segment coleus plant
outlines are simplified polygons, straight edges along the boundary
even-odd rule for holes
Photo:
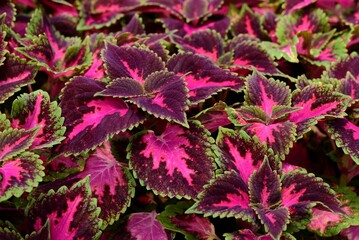
[[[293,0],[271,1],[194,1],[188,0],[172,1],[150,0],[135,1],[59,0],[3,0],[0,6],[0,239],[292,239],[328,237],[358,239],[359,217],[357,189],[359,170],[359,117],[358,24],[357,1],[351,0],[329,2],[324,0],[297,1]]]

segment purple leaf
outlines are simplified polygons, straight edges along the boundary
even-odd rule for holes
[[[279,175],[271,169],[267,158],[265,158],[258,171],[254,172],[251,176],[249,180],[249,190],[251,205],[258,215],[259,218],[264,225],[266,231],[270,233],[273,238],[278,239],[281,234],[286,228],[287,223],[289,223],[289,214],[288,209],[284,207],[280,207],[281,203],[281,187]]]
[[[0,220],[0,239],[9,240],[21,240],[23,239],[19,232],[16,229],[9,221],[2,222],[4,221]]]
[[[23,59],[21,59],[13,55],[7,55],[4,65],[0,65],[0,72],[3,72],[0,76],[0,103],[2,103],[16,92],[20,90],[21,87],[30,84],[34,83],[34,78],[37,72],[37,68],[29,64]]]
[[[247,89],[245,97],[245,103],[249,105],[253,105],[258,106],[266,113],[269,118],[271,118],[274,107],[280,105],[290,105],[291,100],[290,97],[290,90],[288,86],[283,82],[277,80],[269,79],[255,71],[251,76],[248,77],[246,85]]]
[[[4,161],[9,159],[23,152],[30,147],[33,141],[35,136],[39,129],[38,128],[34,128],[27,130],[28,131],[9,128],[10,129],[5,129],[4,131],[0,132],[0,160]]]
[[[350,72],[356,81],[359,81],[359,71],[357,67],[359,63],[359,55],[354,53],[353,54],[337,63],[332,67],[330,69],[328,73],[328,76],[334,78],[340,79],[344,79],[346,76],[348,71],[349,72]]]
[[[25,237],[25,240],[36,240],[49,239],[51,238],[50,234],[50,230],[49,221],[45,221],[47,222],[37,231],[32,232],[31,234],[27,234]]]
[[[286,0],[285,7],[285,12],[288,13],[295,12],[293,11],[299,10],[315,2],[317,0]]]
[[[152,73],[158,71],[164,70],[164,64],[161,59],[154,52],[144,49],[133,47],[119,47],[111,44],[107,44],[107,46],[103,53],[103,56],[108,75],[112,79],[126,77],[134,79],[143,84],[146,78]]]
[[[231,23],[230,18],[226,16],[223,16],[219,18],[214,20],[209,20],[202,22],[200,22],[200,25],[193,25],[186,23],[181,20],[176,19],[172,18],[163,18],[161,19],[163,22],[167,30],[170,31],[176,30],[176,34],[182,37],[193,34],[195,32],[211,29],[219,33],[223,37],[225,37],[228,29]]]
[[[353,240],[359,238],[359,226],[357,225],[353,225],[346,229],[341,232],[341,235],[343,235],[347,237],[348,239],[352,239]]]
[[[46,147],[50,147],[61,142],[64,138],[63,136],[65,129],[62,125],[64,120],[61,116],[61,109],[58,107],[56,102],[51,102],[48,93],[40,90],[28,94],[24,94],[17,98],[13,103],[11,115],[12,116],[11,123],[12,127],[29,130],[35,127],[39,127],[39,129],[30,148],[32,149],[36,148],[37,149]]]
[[[234,42],[230,43],[231,47],[230,48],[233,52],[233,61],[231,62],[230,71],[235,72],[242,69],[250,69],[254,68],[261,72],[269,74],[279,74],[280,72],[276,67],[276,63],[272,60],[265,50],[261,48],[258,44],[250,41],[243,42],[237,42],[239,43]]]
[[[190,100],[192,104],[195,104],[203,101],[208,98],[212,95],[224,89],[230,89],[238,91],[243,87],[244,81],[240,78],[232,74],[228,71],[222,69],[216,66],[211,60],[206,57],[197,55],[190,53],[185,53],[181,54],[175,55],[167,62],[166,66],[169,70],[174,72],[178,75],[184,77],[186,83],[189,90]]]
[[[139,6],[140,6],[141,2],[140,0],[107,0],[103,1],[99,0],[92,0],[91,3],[91,12],[95,14],[97,13],[112,12],[126,12],[131,10]]]
[[[130,233],[132,238],[136,239],[153,240],[168,240],[167,234],[166,233],[163,227],[159,221],[157,220],[157,216],[158,214],[154,211],[150,212],[135,213],[131,214],[128,220],[126,228]]]
[[[62,143],[61,152],[70,153],[77,153],[88,150],[95,147],[103,142],[110,136],[121,131],[129,129],[138,124],[142,121],[143,117],[138,111],[137,107],[126,104],[122,99],[118,99],[107,97],[94,97],[95,94],[105,89],[105,83],[84,77],[75,77],[72,81],[67,84],[63,92],[62,101],[60,105],[62,109],[65,120],[64,124],[67,129],[65,136],[67,137]]]
[[[289,148],[293,147],[293,142],[295,141],[296,131],[296,126],[293,122],[287,121],[283,121],[285,122],[280,122],[268,124],[260,123],[259,122],[255,123],[250,123],[244,126],[243,129],[245,131],[252,137],[256,136],[261,143],[267,143],[268,148],[272,148],[275,154],[279,154],[280,157],[283,161],[285,157],[284,155],[289,153]]]
[[[134,182],[127,169],[124,165],[118,162],[112,155],[109,142],[105,142],[103,146],[97,147],[95,151],[86,161],[85,167],[83,171],[71,177],[72,180],[77,178],[81,179],[84,178],[88,175],[90,175],[90,179],[89,181],[92,192],[92,196],[98,200],[98,205],[101,209],[99,216],[103,221],[102,228],[108,224],[111,224],[118,219],[120,214],[126,210],[131,198],[134,194]]]
[[[345,118],[342,118],[338,119],[334,119],[326,122],[329,126],[328,132],[331,134],[331,138],[335,141],[337,146],[342,148],[345,153],[349,154],[356,163],[359,164],[359,149],[358,151],[359,143],[359,126],[358,126],[347,119]]]
[[[216,141],[218,146],[224,155],[223,161],[222,165],[227,169],[224,170],[234,170],[239,173],[239,175],[246,185],[248,185],[249,178],[253,172],[259,168],[263,161],[264,157],[268,152],[264,144],[259,143],[258,139],[254,139],[244,132],[245,131],[236,132],[233,130],[224,128],[220,128],[218,136]]]
[[[331,211],[339,213],[343,213],[343,211],[340,207],[340,203],[335,196],[334,191],[330,189],[330,187],[319,178],[314,176],[313,174],[309,174],[302,170],[295,170],[287,173],[282,176],[282,205],[289,209],[291,217],[294,219],[309,213],[310,209],[315,205],[322,209]]]
[[[35,231],[40,230],[43,225],[48,221],[50,226],[50,235],[55,240],[66,239],[90,239],[98,237],[101,233],[100,228],[102,221],[98,216],[100,212],[100,208],[98,208],[96,199],[91,197],[91,191],[88,176],[74,185],[69,190],[65,185],[56,191],[52,190],[45,194],[41,194],[38,199],[33,199],[26,209],[26,213],[32,221]]]
[[[344,94],[350,96],[352,100],[359,100],[359,81],[355,80],[352,75],[348,72],[345,78],[340,80],[338,86],[336,90],[339,92]]]
[[[123,32],[128,32],[134,35],[138,35],[145,34],[145,28],[143,24],[142,25],[142,20],[139,16],[138,14],[134,14],[131,19],[128,23],[124,28],[122,31]]]
[[[189,130],[178,125],[171,124],[167,124],[166,128],[160,136],[151,131],[141,133],[131,141],[129,152],[130,167],[134,170],[135,175],[139,178],[141,183],[147,186],[157,193],[163,196],[176,197],[196,198],[198,194],[213,176],[214,166],[214,153],[211,147],[214,141],[204,129],[195,122],[189,122]]]
[[[0,66],[3,65],[3,61],[4,62],[6,58],[5,55],[7,52],[5,48],[6,48],[7,42],[5,40],[6,32],[1,29],[0,30]],[[1,18],[0,20],[1,22]],[[1,66],[0,68],[1,70]]]
[[[200,55],[203,55],[211,59],[216,63],[220,57],[224,54],[224,42],[221,36],[218,32],[208,29],[207,30],[195,32],[183,38],[179,38],[175,39],[175,40],[184,51],[196,53]]]
[[[130,78],[124,78],[116,79],[106,86],[106,89],[99,93],[98,96],[128,97],[130,102],[135,104],[143,110],[160,118],[164,118],[168,120],[172,120],[181,124],[187,127],[187,123],[185,111],[187,108],[187,88],[182,78],[171,72],[163,71],[155,72],[146,78],[143,86],[135,80]]]
[[[42,181],[42,177],[45,175],[43,171],[44,167],[42,166],[42,162],[39,158],[39,156],[30,152],[21,154],[21,155],[12,159],[6,161],[0,160],[0,202],[8,199],[13,196],[19,197],[25,192],[30,192],[33,188],[38,186],[38,183]]]
[[[105,38],[104,34],[94,34],[90,36],[90,50],[92,58],[92,62],[91,66],[87,69],[83,75],[84,76],[90,78],[97,79],[101,79],[105,77],[105,69],[103,65],[103,61],[101,55],[101,51],[104,47]]]
[[[205,215],[203,216],[224,217],[233,217],[250,222],[254,222],[257,218],[255,213],[250,206],[250,199],[247,185],[238,174],[237,172],[231,171],[233,172],[228,172],[222,175],[218,175],[215,180],[212,180],[209,185],[207,185],[205,189],[199,196],[199,201],[194,204],[191,208],[186,211],[186,213],[200,213]]]
[[[345,112],[348,102],[348,98],[344,95],[333,91],[332,87],[331,85],[313,84],[304,88],[304,89],[293,92],[292,101],[293,106],[301,108],[302,109],[290,114],[289,120],[297,125],[297,138],[300,138],[305,133],[310,130],[310,127],[316,124],[318,120],[328,116],[340,117],[345,115],[344,110]]]
[[[0,15],[4,14],[4,13],[6,14],[4,24],[8,25],[9,26],[13,26],[14,24],[15,17],[16,11],[15,6],[12,2],[11,0],[2,0],[0,3]]]

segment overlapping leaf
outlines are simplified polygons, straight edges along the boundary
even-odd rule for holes
[[[8,221],[3,222],[3,221],[0,220],[0,238],[3,239],[8,240],[6,239],[20,240],[23,238],[13,225]]]
[[[348,73],[349,71],[356,81],[358,81],[359,79],[359,71],[357,67],[356,67],[359,63],[359,55],[355,53],[353,53],[353,54],[337,63],[328,71],[328,76],[334,78],[340,79],[344,79],[347,75],[347,71]]]
[[[337,146],[342,148],[343,149],[345,153],[349,154],[356,163],[359,164],[359,151],[358,147],[359,141],[359,126],[345,118],[340,118],[342,119],[336,119],[326,122],[329,126],[328,130],[331,134],[331,138],[334,139]]]
[[[90,64],[91,58],[88,45],[88,37],[83,41],[77,37],[65,37],[61,35],[55,30],[54,26],[50,25],[48,18],[40,10],[36,10],[31,19],[26,30],[26,37],[24,41],[25,46],[16,48],[16,50],[33,60],[37,65],[43,67],[48,73],[58,77],[67,76],[67,77],[79,72],[85,68]]]
[[[51,102],[48,93],[40,90],[28,94],[24,94],[17,98],[13,103],[11,115],[12,115],[11,124],[12,128],[17,128],[29,130],[35,127],[40,127],[30,148],[39,148],[50,147],[61,142],[64,138],[63,136],[65,129],[62,125],[64,120],[61,116],[61,109],[58,107],[56,102]]]
[[[5,38],[6,32],[4,31],[0,28],[0,66],[4,64],[3,63],[5,60],[6,59],[5,56],[6,53],[5,48],[7,44],[7,41],[6,43]],[[1,22],[1,18],[0,20]]]
[[[167,240],[168,238],[166,233],[163,227],[159,221],[157,220],[157,216],[158,214],[154,211],[150,212],[146,212],[136,213],[131,214],[128,220],[126,228],[132,238],[138,239],[159,240]]]
[[[4,0],[0,2],[0,14],[1,16],[4,12],[6,14],[5,18],[4,23],[5,24],[9,26],[13,26],[14,18],[15,20],[16,11],[15,6],[12,2],[11,0]]]
[[[176,125],[168,123],[163,133],[157,136],[153,131],[143,132],[137,135],[131,142],[128,157],[130,161],[130,166],[134,171],[136,177],[140,179],[140,182],[157,193],[164,196],[177,197],[196,198],[198,193],[202,190],[204,185],[213,177],[214,172],[214,152],[211,146],[213,141],[208,132],[201,127],[197,122],[190,122],[189,129]]]
[[[166,66],[169,70],[175,72],[178,76],[183,76],[189,90],[189,99],[192,104],[198,103],[203,101],[212,95],[224,89],[231,89],[237,91],[241,90],[245,82],[239,77],[232,74],[228,71],[222,69],[216,66],[212,61],[205,57],[190,53],[176,54],[167,62]]]
[[[143,120],[143,116],[139,111],[136,106],[129,105],[121,99],[109,97],[94,97],[95,94],[105,89],[105,83],[84,77],[75,77],[72,81],[67,84],[63,92],[62,99],[60,106],[62,109],[65,120],[64,125],[67,128],[65,133],[66,139],[62,142],[61,151],[67,153],[79,153],[91,149],[105,141],[108,137],[116,133],[129,129],[138,124]]]
[[[34,83],[34,78],[37,72],[37,68],[35,66],[31,65],[24,60],[12,55],[7,54],[4,63],[5,64],[0,66],[0,70],[2,73],[0,76],[0,103],[2,103],[16,92],[20,90],[21,87],[30,84]]]
[[[52,190],[45,194],[41,194],[37,199],[32,200],[26,210],[27,215],[32,219],[33,226],[36,231],[40,230],[43,225],[49,220],[50,236],[54,236],[54,239],[61,239],[65,238],[72,239],[76,238],[91,239],[98,237],[101,234],[100,229],[102,222],[98,217],[101,209],[97,207],[97,202],[95,198],[92,198],[91,190],[88,176],[74,185],[69,190],[65,185],[56,191]]]
[[[126,167],[118,162],[112,155],[109,142],[105,142],[103,146],[97,147],[95,151],[86,161],[85,167],[83,171],[75,175],[71,176],[71,179],[82,179],[89,175],[90,175],[89,183],[92,191],[92,196],[97,198],[97,204],[101,209],[99,216],[103,221],[102,229],[104,228],[109,224],[113,224],[113,222],[119,218],[120,214],[126,210],[131,198],[134,194],[134,182]]]
[[[317,0],[307,0],[303,1],[299,0],[286,0],[285,3],[285,9],[286,13],[290,13],[301,9],[315,2]]]

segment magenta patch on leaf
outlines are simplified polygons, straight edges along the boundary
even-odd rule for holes
[[[34,82],[34,78],[37,72],[36,67],[30,65],[23,60],[21,60],[13,55],[7,55],[5,62],[4,60],[4,65],[0,65],[0,72],[3,72],[0,76],[0,103],[4,102],[8,98],[11,96],[23,86],[28,84],[32,84]]]
[[[214,165],[213,153],[210,147],[211,142],[207,132],[197,124],[190,123],[190,130],[177,125],[167,124],[166,128],[161,135],[157,135],[152,131],[150,131],[140,134],[131,141],[130,153],[129,158],[131,167],[134,171],[136,176],[146,185],[156,192],[162,195],[184,197],[196,198],[198,193],[202,190],[204,185],[213,177]]]
[[[342,148],[343,149],[345,153],[349,154],[356,163],[359,164],[359,127],[358,125],[351,122],[347,119],[345,118],[341,118],[343,119],[336,119],[328,121],[327,124],[329,125],[329,129],[328,130],[331,134],[331,138],[335,140],[337,146]]]
[[[99,232],[102,221],[98,216],[100,212],[100,208],[97,207],[97,201],[91,197],[91,191],[88,177],[87,177],[77,183],[69,189],[64,186],[57,190],[57,192],[51,190],[46,194],[41,194],[38,199],[33,199],[27,208],[26,211],[32,222],[36,231],[38,231],[48,219],[50,224],[50,235],[54,237],[53,239],[58,240],[66,238],[71,239],[77,238],[80,239],[92,239],[99,235]]]
[[[58,107],[56,102],[50,102],[50,98],[47,92],[41,91],[36,91],[29,94],[20,95],[13,103],[11,115],[12,115],[11,124],[13,128],[17,128],[29,130],[35,127],[39,127],[31,147],[31,149],[38,148],[50,147],[61,142],[64,138],[63,136],[65,129],[62,125],[64,120],[61,116],[61,109]]]
[[[19,197],[25,192],[29,192],[38,185],[44,175],[42,163],[38,156],[30,152],[24,153],[16,158],[5,161],[0,158],[1,162],[0,163],[0,202],[6,200],[12,196]]]
[[[334,92],[333,91],[331,86],[309,85],[302,90],[294,92],[292,98],[292,102],[293,106],[301,108],[302,109],[290,114],[289,119],[292,122],[296,123],[297,127],[297,134],[300,138],[307,130],[308,132],[309,127],[317,123],[317,120],[321,119],[327,116],[339,117],[343,115],[345,110],[346,110],[348,98],[344,95]]]
[[[84,178],[88,175],[90,175],[89,181],[92,193],[93,196],[97,198],[98,202],[98,207],[102,208],[99,217],[103,220],[105,224],[111,224],[118,219],[119,215],[126,210],[134,191],[134,184],[132,179],[128,173],[126,167],[114,158],[111,152],[109,142],[105,142],[103,146],[97,147],[95,151],[86,161],[85,167],[83,171],[70,177],[74,179],[78,178],[80,179]]]
[[[171,222],[181,229],[185,230],[188,233],[200,239],[206,239],[215,238],[216,234],[215,233],[214,227],[213,225],[208,218],[204,218],[200,216],[193,214],[187,214],[185,215],[178,215],[174,217],[171,218]]]
[[[191,103],[197,103],[203,101],[212,95],[216,93],[221,90],[229,88],[238,91],[243,87],[244,81],[240,78],[232,74],[228,71],[222,69],[216,66],[212,61],[205,57],[189,53],[185,53],[183,54],[179,54],[174,56],[167,62],[166,66],[169,70],[174,72],[178,75],[184,78],[188,88],[190,90],[189,94]]]
[[[107,44],[107,46],[103,53],[104,60],[108,75],[112,79],[124,77],[128,77],[134,79],[143,84],[146,78],[153,72],[160,71],[164,69],[164,64],[161,59],[154,52],[147,50],[139,48],[131,47],[119,47],[111,44]]]
[[[254,123],[250,123],[244,126],[243,130],[247,132],[250,136],[254,136],[258,137],[259,141],[267,144],[268,148],[272,148],[275,153],[280,155],[283,160],[284,158],[284,154],[289,154],[289,148],[292,147],[295,137],[296,126],[293,122],[285,121],[284,122],[272,123],[273,124]]]
[[[160,222],[156,218],[158,214],[154,211],[150,212],[135,213],[131,214],[128,220],[126,228],[128,232],[130,232],[131,237],[137,239],[160,240],[168,240],[167,234],[166,233],[163,227]]]
[[[84,77],[75,77],[70,83],[66,85],[63,95],[63,100],[60,105],[62,109],[65,120],[64,124],[67,128],[66,134],[67,138],[63,142],[61,148],[61,152],[72,153],[78,153],[82,151],[90,149],[102,143],[111,135],[116,133],[133,127],[142,121],[142,116],[138,111],[137,107],[130,106],[121,99],[117,99],[109,97],[94,97],[95,94],[105,89],[105,83]]]
[[[195,213],[202,213],[206,216],[210,215],[214,217],[220,216],[222,217],[229,216],[233,216],[236,218],[241,218],[250,222],[254,222],[257,218],[254,211],[250,206],[250,201],[247,184],[241,179],[237,172],[232,171],[222,175],[218,175],[214,181],[210,183],[200,195],[199,197],[199,201],[194,204],[187,212],[188,213],[194,212]]]

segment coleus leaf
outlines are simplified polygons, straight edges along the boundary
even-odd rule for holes
[[[13,240],[22,240],[22,236],[21,235],[16,229],[13,224],[12,224],[8,221],[3,222],[3,221],[0,220],[0,238],[6,240],[10,239]]]
[[[254,223],[257,218],[255,212],[250,206],[250,199],[247,185],[239,175],[237,172],[232,171],[224,174],[217,175],[216,178],[211,181],[199,195],[199,200],[190,208],[185,213],[197,213],[204,214],[204,217],[210,216],[215,217],[233,217]]]
[[[7,44],[7,42],[5,40],[6,32],[1,29],[0,30],[0,66],[3,65],[3,61],[4,62],[6,58],[5,57],[6,52],[5,48]]]
[[[155,72],[146,77],[143,84],[139,81],[129,78],[123,78],[115,79],[106,86],[106,89],[95,95],[98,96],[127,97],[127,101],[135,104],[143,110],[160,118],[164,118],[170,121],[172,120],[181,124],[187,127],[187,121],[185,111],[187,108],[187,88],[182,78],[171,72],[163,71]]]
[[[84,77],[74,77],[66,86],[63,91],[62,100],[60,104],[65,120],[64,125],[67,129],[65,134],[66,138],[62,143],[60,151],[66,153],[79,153],[88,150],[97,146],[103,142],[110,136],[121,131],[129,129],[138,124],[143,120],[143,115],[138,111],[137,106],[129,105],[122,100],[109,97],[94,97],[95,94],[105,89],[105,83]]]
[[[134,14],[130,20],[123,29],[122,32],[128,32],[134,35],[138,35],[145,34],[145,27],[142,23],[142,19],[138,14]]]
[[[192,198],[196,198],[198,194],[213,176],[213,172],[215,168],[214,157],[214,152],[212,148],[214,141],[208,132],[200,126],[198,122],[189,122],[189,129],[173,124],[168,123],[164,131],[161,135],[157,135],[152,131],[142,132],[132,139],[130,144],[128,158],[130,162],[130,168],[133,169],[135,177],[139,178],[141,184],[146,186],[162,196]]]
[[[131,237],[135,239],[161,240],[167,240],[168,238],[166,233],[163,227],[159,221],[157,219],[158,214],[154,211],[151,212],[134,213],[129,216],[129,217],[126,228],[128,232],[130,232]]]
[[[83,171],[70,177],[70,179],[80,179],[84,178],[88,175],[90,175],[89,183],[92,191],[92,196],[96,197],[98,206],[101,210],[99,216],[103,221],[102,230],[109,224],[111,224],[119,218],[120,214],[124,212],[130,203],[130,199],[134,196],[134,187],[135,183],[126,166],[118,162],[113,156],[111,152],[111,148],[109,142],[105,142],[101,147],[97,147],[94,153],[92,153],[86,161],[85,167]]]
[[[273,79],[269,79],[255,71],[254,73],[247,78],[246,86],[245,99],[245,104],[250,105],[258,106],[266,113],[269,118],[271,118],[274,107],[280,105],[288,106],[291,102],[290,93],[291,93],[289,87],[283,82]]]
[[[357,82],[359,79],[359,71],[356,67],[359,63],[359,55],[355,53],[353,53],[348,57],[335,64],[328,72],[328,76],[332,78],[343,79],[347,76],[347,72],[350,72],[353,77]]]
[[[347,72],[347,74],[345,78],[340,80],[338,83],[338,85],[336,88],[337,91],[346,95],[351,96],[349,97],[353,100],[359,100],[359,81],[355,80],[353,76],[352,76],[350,72]]]
[[[31,234],[27,234],[25,237],[25,240],[33,240],[50,239],[51,237],[50,232],[50,228],[49,221],[45,221],[47,222],[37,231],[33,231]]]
[[[258,137],[259,141],[262,143],[266,143],[267,147],[273,149],[275,154],[278,154],[281,159],[284,160],[285,154],[289,154],[289,148],[291,148],[296,138],[296,124],[292,122],[288,121],[282,121],[284,122],[279,122],[267,124],[259,122],[251,123],[246,124],[242,129],[247,132],[250,136],[254,136]]]
[[[92,0],[91,3],[91,13],[98,14],[96,13],[111,12],[127,12],[141,5],[141,1],[139,0],[120,0],[122,1],[116,0],[109,0],[105,1],[97,0]]]
[[[217,67],[211,60],[206,57],[190,53],[184,53],[175,55],[169,59],[166,65],[169,71],[174,71],[178,76],[183,76],[189,90],[190,102],[194,104],[202,102],[214,94],[224,89],[231,89],[235,91],[240,91],[244,84],[243,79],[234,75],[228,71]]]
[[[260,47],[260,45],[252,41],[246,41],[242,42],[234,40],[228,44],[228,48],[233,52],[233,58],[231,62],[230,69],[233,72],[238,72],[240,75],[240,69],[250,69],[254,68],[261,72],[269,74],[280,74],[280,71],[276,68],[276,64],[270,57],[265,50]]]
[[[76,238],[81,239],[89,239],[98,238],[101,233],[100,228],[102,221],[98,216],[100,212],[100,208],[97,207],[97,202],[95,198],[92,198],[90,185],[89,184],[89,177],[86,177],[75,184],[69,189],[65,185],[56,191],[52,190],[45,194],[41,194],[37,199],[32,199],[25,212],[33,222],[33,226],[36,231],[40,230],[43,225],[48,221],[50,226],[50,236],[56,239],[61,239],[65,238],[72,239]]]
[[[42,67],[51,75],[58,77],[67,76],[67,77],[79,72],[88,66],[91,61],[91,57],[89,53],[88,38],[83,41],[77,37],[65,37],[55,30],[54,26],[50,24],[48,18],[43,14],[41,10],[37,9],[33,14],[26,30],[26,36],[23,42],[25,46],[16,48],[16,50],[33,60],[38,66]]]
[[[315,2],[317,0],[307,0],[303,1],[299,0],[286,0],[285,3],[285,11],[286,13],[290,13],[301,9]]]
[[[187,23],[188,22],[194,21],[204,17],[208,17],[219,8],[222,4],[224,0],[213,0],[215,1],[205,0],[196,1],[190,0],[186,0],[176,1],[172,0],[168,1],[158,0],[148,0],[146,4],[157,5],[163,7],[167,10],[173,13],[184,17]]]
[[[6,14],[5,18],[4,23],[5,24],[9,26],[13,26],[15,24],[13,24],[15,19],[16,11],[14,3],[13,4],[11,0],[2,0],[0,4],[0,14],[1,16],[4,12]]]
[[[7,118],[5,114],[0,113],[0,132],[4,132],[3,131],[10,128],[10,122]]]
[[[240,240],[238,239],[245,240],[273,240],[273,238],[269,233],[261,235],[257,235],[254,233],[249,229],[244,229],[233,233],[226,233],[224,234],[225,238],[225,240]],[[281,240],[294,240],[297,239],[290,234],[286,232],[284,232],[280,237]]]
[[[12,159],[8,160],[0,160],[0,202],[8,199],[13,196],[19,197],[25,192],[30,192],[33,188],[38,186],[38,183],[42,181],[42,177],[45,175],[43,171],[44,167],[42,166],[42,162],[39,158],[39,156],[30,152],[26,152]]]
[[[19,97],[13,102],[11,116],[11,127],[29,130],[35,127],[40,127],[32,143],[31,149],[38,148],[50,147],[61,142],[64,138],[63,136],[65,129],[62,125],[64,120],[61,116],[61,109],[58,107],[56,102],[51,102],[48,93],[40,90],[28,94],[24,94]]]
[[[35,136],[39,129],[38,128],[34,128],[27,130],[28,131],[9,128],[1,132],[0,133],[0,160],[4,161],[22,153],[31,146]]]
[[[183,234],[187,240],[202,239],[208,239],[219,240],[215,233],[215,230],[213,225],[208,218],[204,218],[198,215],[194,214],[183,214],[189,208],[191,204],[187,202],[181,201],[174,205],[170,205],[166,206],[165,210],[161,212],[161,213],[157,218],[165,228],[172,231],[179,232]]]
[[[342,148],[345,153],[349,154],[356,163],[359,164],[359,152],[358,148],[359,140],[359,126],[348,119],[346,118],[338,118],[340,119],[335,119],[325,122],[329,125],[328,132],[329,132],[331,137],[335,142],[337,146]]]
[[[249,191],[251,203],[250,204],[256,213],[263,224],[267,233],[268,231],[274,239],[279,239],[280,235],[286,228],[286,226],[289,222],[289,212],[287,208],[281,206],[281,185],[279,176],[276,171],[273,171],[270,166],[266,157],[260,167],[260,168],[251,175],[249,181]]]
[[[90,78],[97,79],[103,79],[105,76],[105,69],[103,65],[103,59],[102,61],[101,51],[104,47],[105,39],[106,39],[105,35],[100,33],[101,34],[94,34],[90,36],[90,50],[92,58],[92,62],[90,67],[84,72],[83,76]]]
[[[265,145],[260,143],[257,138],[251,138],[246,132],[242,131],[237,132],[233,130],[225,128],[220,128],[216,141],[217,144],[223,155],[222,163],[220,165],[224,167],[224,170],[233,170],[237,172],[246,185],[248,185],[249,178],[254,171],[258,169],[261,165],[265,156],[270,153],[267,149]],[[278,166],[272,165],[273,169],[278,169]]]
[[[24,60],[11,54],[11,55],[7,54],[5,62],[4,60],[4,65],[0,65],[0,70],[2,73],[0,77],[0,103],[2,103],[16,92],[20,90],[21,87],[30,84],[34,83],[34,78],[37,72],[37,68],[35,66],[31,65]]]
[[[133,47],[119,47],[112,44],[108,43],[103,53],[103,56],[108,76],[112,79],[126,77],[134,79],[143,84],[146,78],[152,73],[158,71],[164,70],[164,64],[160,58],[153,52],[145,49]]]
[[[200,55],[203,55],[211,59],[216,63],[224,53],[224,41],[219,33],[210,29],[206,30],[198,31],[186,36],[183,38],[176,38],[174,39],[181,49],[186,52],[191,52],[196,53]]]
[[[232,8],[230,13],[232,21],[231,28],[231,30],[234,36],[236,36],[240,34],[248,34],[257,38],[265,40],[269,38],[268,37],[267,35],[263,30],[263,28],[261,23],[259,14],[251,10],[251,9],[247,4],[243,4],[240,10],[238,12],[238,9]]]
[[[318,120],[328,116],[339,117],[345,116],[344,112],[348,104],[348,97],[340,93],[334,92],[331,85],[311,84],[303,89],[294,91],[292,97],[292,105],[295,107],[299,107],[303,109],[297,111],[290,114],[289,120],[297,125],[297,138],[299,138],[311,128],[309,127],[316,124]]]
[[[182,37],[187,36],[185,35],[190,35],[195,32],[211,29],[219,33],[223,37],[225,37],[228,29],[231,23],[231,21],[229,17],[225,16],[222,16],[217,19],[209,19],[205,21],[202,22],[202,21],[195,25],[194,24],[190,24],[178,19],[172,18],[162,18],[161,20],[164,24],[164,25],[167,30],[167,31],[171,31],[176,30],[176,34]]]

